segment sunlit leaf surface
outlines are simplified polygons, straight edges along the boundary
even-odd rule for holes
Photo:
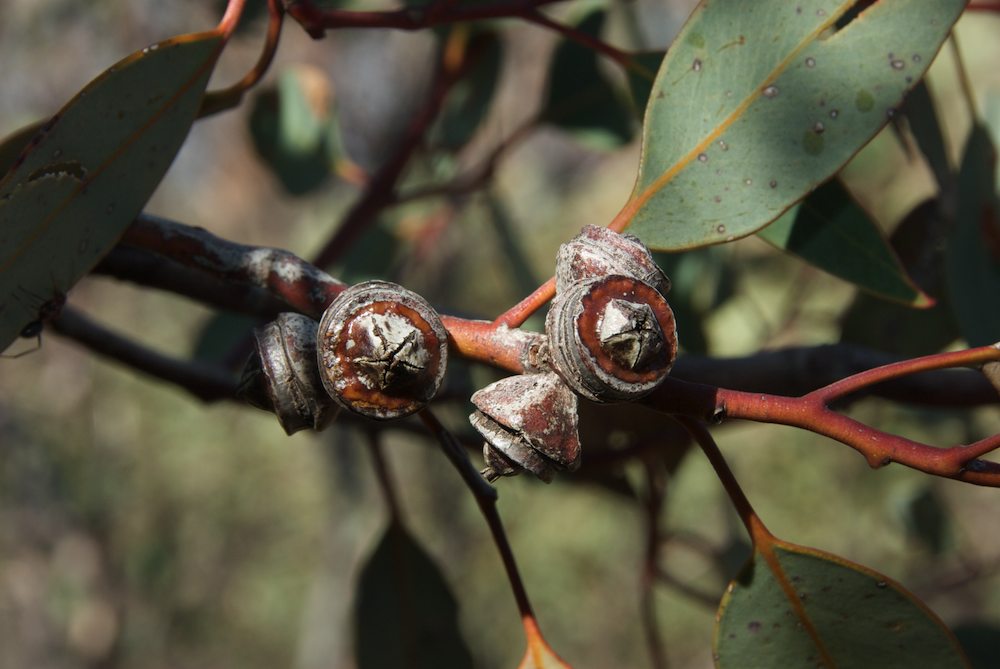
[[[903,93],[920,79],[965,4],[962,0],[903,0],[875,3],[845,25],[837,23],[855,3],[842,0],[789,1],[784,0],[702,2],[670,49],[656,79],[645,120],[642,158],[636,187],[623,215],[631,219],[631,231],[655,248],[680,249],[727,241],[750,234],[776,218],[810,190],[833,174],[886,123],[902,100]]]
[[[773,564],[759,550],[731,584],[720,605],[714,642],[717,666],[725,669],[838,667],[844,669],[875,667],[882,669],[921,667],[956,668],[968,666],[956,640],[939,619],[902,586],[874,571],[830,554],[780,541],[773,544]]]

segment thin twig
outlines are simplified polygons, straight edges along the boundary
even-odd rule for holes
[[[739,391],[683,381],[670,377],[643,403],[666,413],[709,420],[740,419],[794,426],[832,438],[857,450],[874,469],[896,462],[926,473],[985,486],[1000,487],[1000,464],[979,459],[1000,447],[1000,433],[966,445],[940,449],[897,435],[889,434],[833,411],[826,404],[831,400],[891,378],[946,366],[979,365],[1000,359],[1000,348],[989,346],[919,358],[863,372],[801,397],[792,397]]]
[[[287,5],[287,12],[295,20],[314,38],[321,38],[327,29],[354,28],[383,28],[413,31],[448,24],[498,18],[525,18],[526,13],[561,0],[524,0],[472,3],[432,3],[423,7],[413,6],[398,10],[380,11],[356,11],[336,9],[319,9],[309,0],[300,0]]]
[[[237,378],[227,370],[205,363],[196,363],[167,356],[139,344],[93,321],[72,307],[66,306],[51,324],[54,331],[81,344],[95,352],[113,359],[151,376],[176,385],[202,400],[208,402],[236,398]]]
[[[269,15],[268,27],[264,46],[254,67],[249,71],[236,83],[224,89],[205,93],[199,113],[199,118],[203,118],[216,113],[234,108],[241,103],[245,92],[257,84],[267,71],[277,50],[279,41],[284,13],[283,9],[278,0],[267,0]]]

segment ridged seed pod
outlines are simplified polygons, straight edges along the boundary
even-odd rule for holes
[[[560,246],[557,256],[556,271],[557,293],[562,293],[581,280],[597,278],[614,274],[634,277],[652,286],[665,296],[670,289],[670,281],[655,262],[648,248],[634,236],[621,234],[604,227],[586,225],[575,238]]]
[[[317,323],[305,316],[295,313],[282,313],[272,322],[254,330],[255,350],[244,369],[238,393],[239,397],[255,407],[274,412],[288,435],[303,429],[321,430],[332,421],[338,409],[323,387],[316,364],[316,341]]]
[[[384,420],[402,417],[416,412],[434,397],[443,382],[447,361],[447,333],[437,313],[421,296],[399,285],[382,281],[370,281],[352,286],[339,295],[324,313],[319,326],[317,358],[323,385],[338,404],[354,412],[371,418]]]
[[[634,400],[649,393],[664,380],[677,354],[676,328],[672,311],[661,292],[644,282],[631,276],[610,275],[577,282],[557,296],[546,319],[546,331],[549,337],[552,363],[556,371],[573,390],[590,400],[602,402]]]
[[[577,469],[580,461],[577,409],[577,396],[553,373],[547,372],[506,377],[476,392],[471,399],[477,410],[470,416],[470,422],[485,437],[484,456],[487,467],[482,473],[490,482],[500,477],[518,474],[523,470],[529,471],[545,482],[550,482],[557,471]]]

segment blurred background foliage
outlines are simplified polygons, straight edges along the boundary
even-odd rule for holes
[[[371,466],[369,437],[351,426],[287,438],[271,416],[230,404],[209,406],[46,334],[40,351],[0,363],[0,667],[353,667],[355,586],[388,521]],[[479,163],[494,144],[538,112],[548,121],[506,152],[487,188],[463,197],[422,199],[388,210],[336,270],[344,279],[391,278],[421,293],[443,312],[492,318],[552,273],[556,247],[584,225],[609,222],[633,186],[638,156],[638,117],[564,116],[547,104],[548,62],[565,82],[576,71],[608,78],[595,94],[627,103],[622,75],[602,59],[568,62],[556,36],[536,26],[510,21],[491,24],[473,85],[458,90],[404,182],[417,190]],[[358,190],[357,177],[386,160],[425,93],[437,40],[432,32],[344,31],[315,42],[289,21],[275,65],[240,109],[199,122],[147,210],[243,243],[279,246],[309,258],[329,236]],[[762,517],[778,536],[845,556],[900,579],[967,639],[995,647],[1000,617],[1000,536],[993,532],[997,494],[894,467],[874,473],[848,448],[787,428],[736,424],[717,431],[720,444]],[[641,501],[649,485],[641,462],[600,467],[599,476],[563,477],[549,487],[524,477],[499,482],[502,515],[545,635],[560,654],[577,667],[649,666],[639,610],[646,521]],[[684,349],[728,357],[783,345],[837,342],[857,291],[752,237],[729,245],[661,258],[673,284]],[[52,112],[107,65],[154,40],[214,26],[221,7],[193,0],[6,0],[0,10],[0,136]],[[472,499],[433,444],[405,429],[389,429],[380,435],[411,533],[442,572],[458,602],[458,620],[476,667],[513,667],[523,650],[519,618],[496,552]],[[661,567],[708,598],[662,583],[654,591],[659,626],[672,667],[709,667],[714,603],[748,551],[740,529],[708,464],[678,443],[644,455],[666,483]],[[176,297],[94,277],[74,288],[69,301],[139,340],[176,355],[218,356],[241,323]],[[934,191],[933,174],[907,147],[908,135],[887,129],[844,169],[844,183],[887,233]],[[868,400],[851,412],[883,428],[944,445],[1000,431],[996,408],[962,412],[916,410]],[[694,4],[689,0],[613,2],[601,29],[605,40],[629,49],[663,49]],[[956,29],[965,63],[994,138],[1000,130],[1000,16],[978,13],[963,18]],[[971,127],[947,48],[930,71],[929,84],[954,166]],[[625,431],[584,426],[583,443],[593,454],[660,437],[662,423],[640,416]],[[496,377],[486,369],[453,371],[442,419],[465,436],[468,392]],[[231,83],[255,60],[264,27],[248,24],[223,55],[213,86]],[[579,2],[552,7],[564,21],[594,21]],[[917,326],[867,343],[901,347],[921,334]],[[936,346],[956,345],[952,333]]]

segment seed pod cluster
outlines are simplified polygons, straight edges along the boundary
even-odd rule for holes
[[[578,236],[560,248],[557,263],[557,295],[545,321],[554,369],[574,391],[590,400],[602,402],[635,400],[652,391],[667,375],[677,352],[676,327],[672,311],[665,298],[671,283],[656,264],[647,248],[636,238],[588,225]]]
[[[654,390],[668,374],[678,349],[673,313],[664,297],[671,284],[638,239],[589,225],[577,237],[559,248],[556,273],[557,293],[545,323],[552,371],[506,378],[472,395],[477,410],[469,419],[484,438],[485,476],[490,479],[530,471],[547,483],[558,470],[573,470],[579,466],[580,447],[577,423],[577,395],[598,402],[634,400]]]
[[[399,285],[375,280],[350,287],[340,294],[325,312],[319,324],[300,314],[281,314],[277,320],[255,331],[256,350],[245,368],[238,395],[252,405],[274,412],[288,434],[307,428],[323,429],[341,407],[373,419],[392,419],[412,414],[420,409],[440,390],[447,362],[447,333],[438,315],[424,299]]]

